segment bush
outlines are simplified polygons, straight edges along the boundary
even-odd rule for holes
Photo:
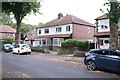
[[[62,42],[61,44],[62,48],[71,48],[76,46],[76,40],[70,39],[67,40]]]
[[[67,48],[65,49],[73,48],[77,47],[79,51],[80,50],[84,51],[85,49],[85,51],[88,50],[89,43],[87,42],[89,41],[77,40],[69,39],[67,40],[62,42],[61,44],[62,48]]]
[[[2,44],[12,44],[14,40],[12,39],[14,38],[10,38],[9,36],[9,38],[5,38],[2,42]]]
[[[69,39],[67,40],[62,42],[61,44],[61,48],[59,52],[59,54],[73,54],[76,50],[83,51],[87,51],[88,49],[89,44],[88,41],[79,40]]]

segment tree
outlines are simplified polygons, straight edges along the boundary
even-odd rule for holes
[[[107,5],[108,5],[110,9],[107,8],[107,12],[108,11],[106,14],[109,19],[110,31],[110,48],[114,49],[118,49],[119,45],[118,47],[118,22],[120,18],[120,3],[116,0],[108,0],[110,1],[104,4]]]
[[[19,38],[20,26],[21,22],[27,14],[35,13],[39,13],[40,5],[41,7],[40,2],[2,2],[2,11],[3,11],[9,14],[10,16],[12,14],[14,17],[16,21],[17,28],[16,29],[17,33],[16,31],[15,43],[18,44],[19,42]]]
[[[11,17],[9,16],[11,15],[9,15],[4,12],[3,11],[0,15],[1,16],[0,19],[1,17],[0,22],[1,24],[13,26],[13,22]]]

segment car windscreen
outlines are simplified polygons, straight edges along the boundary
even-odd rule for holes
[[[27,45],[22,45],[22,47],[27,48],[31,48]]]

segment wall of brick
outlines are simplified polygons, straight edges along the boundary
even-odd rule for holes
[[[74,28],[73,35],[73,39],[80,40],[93,40],[94,38],[93,39],[94,31],[94,27],[86,26],[77,24],[73,24]],[[90,31],[89,33],[88,27],[90,27]]]
[[[10,37],[14,38],[16,37],[12,35],[15,33],[10,33],[9,36],[5,33],[2,33],[2,38],[6,38]]]

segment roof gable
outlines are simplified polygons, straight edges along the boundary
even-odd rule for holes
[[[108,19],[107,15],[105,14],[101,16],[100,16],[95,19],[96,20]]]

